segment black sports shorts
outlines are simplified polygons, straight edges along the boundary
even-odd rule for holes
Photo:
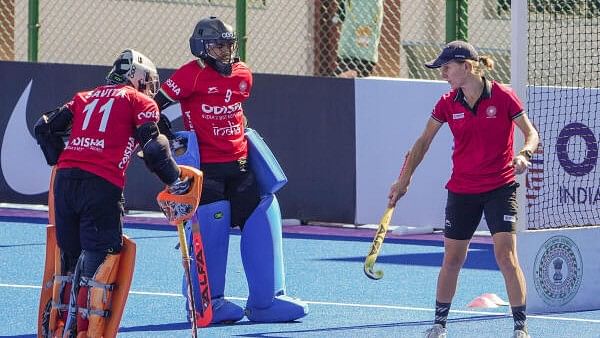
[[[518,206],[516,196],[516,189],[520,184],[513,182],[488,192],[475,194],[459,194],[448,191],[448,197],[445,212],[446,216],[444,232],[446,238],[461,240],[471,239],[480,222],[482,215],[484,214],[489,229],[492,235],[501,232],[509,232],[514,233],[517,220],[517,214]]]
[[[57,241],[60,248],[71,256],[77,257],[82,249],[87,250],[115,253],[120,251],[122,246],[122,217],[124,213],[124,203],[123,192],[121,188],[96,175],[77,168],[66,168],[57,170],[54,186],[55,217],[57,234]]]
[[[251,171],[245,158],[236,161],[221,163],[209,163],[201,164],[201,169],[204,175],[202,193],[200,201],[200,205],[208,204],[222,200],[227,200],[230,202],[232,227],[238,226],[242,229],[246,221],[259,204],[260,196],[258,186],[254,175]]]

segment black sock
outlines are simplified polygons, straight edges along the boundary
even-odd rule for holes
[[[521,305],[523,306],[518,306],[512,307],[511,306],[514,323],[514,330],[521,330],[527,333],[526,318],[526,305]]]
[[[441,324],[445,329],[450,307],[451,307],[451,303],[444,303],[438,302],[436,299],[435,315],[435,319],[434,324]]]

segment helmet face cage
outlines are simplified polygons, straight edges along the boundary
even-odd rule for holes
[[[150,97],[154,97],[158,92],[160,88],[160,83],[158,74],[155,69],[152,73],[152,71],[146,71],[146,76],[145,80],[143,84],[140,83],[140,88],[137,89],[141,91]],[[142,86],[144,87],[142,91]]]
[[[218,61],[223,63],[230,64],[234,63],[237,57],[237,41],[234,37],[230,39],[213,39],[204,41],[204,49],[207,56],[212,58]]]
[[[106,79],[109,84],[130,84],[139,91],[151,97],[157,93],[160,85],[159,78],[156,68],[150,59],[138,52],[132,49],[127,49],[121,53],[114,63],[113,66]]]

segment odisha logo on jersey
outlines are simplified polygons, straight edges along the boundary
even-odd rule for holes
[[[148,111],[146,112],[142,112],[138,113],[137,118],[139,120],[146,118],[144,119],[158,119],[159,113],[156,111]]]
[[[128,143],[125,150],[122,158],[118,165],[119,169],[124,169],[127,165],[134,150],[136,146],[136,143],[134,138],[133,137],[129,137]]]
[[[545,303],[552,306],[560,306],[566,304],[574,298],[578,291],[581,284],[583,271],[582,260],[579,249],[576,245],[570,238],[563,236],[553,236],[546,241],[537,253],[534,265],[534,283],[537,292]]]
[[[69,141],[69,146],[73,147],[92,148],[104,149],[105,143],[104,144],[104,139],[98,139],[87,137],[75,137]]]
[[[167,79],[166,84],[176,95],[180,95],[180,91],[181,91],[177,84],[171,79]]]
[[[219,115],[222,114],[231,114],[241,110],[242,106],[241,102],[238,102],[231,105],[225,106],[211,106],[206,104],[202,104],[202,110],[204,113],[211,114]]]

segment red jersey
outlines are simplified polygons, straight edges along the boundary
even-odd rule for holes
[[[453,166],[452,176],[445,187],[450,191],[456,193],[466,193],[471,194],[491,191],[515,180],[515,174],[512,166],[513,154],[513,139],[514,131],[513,120],[524,114],[524,107],[512,89],[493,81],[484,80],[484,91],[472,110],[466,102],[462,90],[453,90],[442,96],[434,108],[431,117],[441,123],[447,122],[454,137],[454,148],[452,156]]]
[[[58,168],[70,168],[75,167],[93,173],[122,188],[125,183],[125,172],[137,145],[134,135],[137,127],[147,122],[159,122],[159,111],[155,102],[149,97],[130,86],[122,85],[103,85],[91,91],[79,92],[65,106],[73,113],[72,130],[67,145],[59,157]]]
[[[209,66],[201,66],[198,60],[193,60],[182,66],[166,81],[162,84],[161,89],[166,96],[172,100],[180,102],[185,130],[194,131],[197,137],[200,151],[200,158],[203,163],[219,163],[235,161],[247,156],[247,144],[244,134],[244,117],[242,103],[249,97],[252,85],[252,75],[250,69],[243,63],[239,62],[232,65],[232,74],[225,77]]]

